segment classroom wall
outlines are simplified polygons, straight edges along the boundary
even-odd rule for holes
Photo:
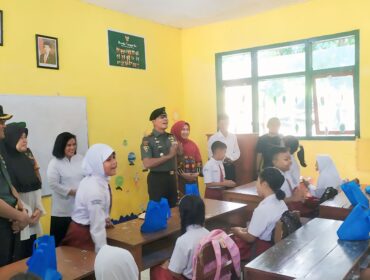
[[[89,144],[101,142],[111,145],[117,151],[118,167],[118,174],[124,177],[123,191],[113,191],[114,199],[112,213],[113,218],[128,214],[141,212],[146,206],[147,199],[146,182],[146,173],[142,172],[139,147],[144,133],[151,131],[151,123],[147,120],[152,109],[162,106],[168,107],[170,122],[183,115],[183,99],[181,67],[181,30],[168,27],[87,4],[78,0],[51,0],[47,1],[37,0],[0,0],[0,8],[4,13],[4,46],[0,47],[0,94],[54,95],[73,96],[87,96]],[[107,28],[145,37],[147,66],[146,71],[119,67],[108,66]],[[36,68],[36,60],[35,33],[59,38],[60,70],[53,70]],[[48,214],[42,220],[45,232],[49,232],[51,198],[43,198]],[[137,157],[136,163],[133,167],[128,165],[127,156],[130,151],[135,152]],[[32,104],[18,104],[26,110],[32,110]],[[139,182],[136,186],[133,178],[137,172],[139,176]],[[123,139],[128,140],[128,146],[123,146]],[[110,185],[115,186],[114,177]]]
[[[370,1],[364,0],[347,1],[343,0],[313,0],[260,14],[255,16],[217,23],[199,27],[183,30],[182,37],[182,51],[184,86],[185,110],[186,119],[192,126],[192,136],[202,148],[202,156],[206,159],[206,133],[210,133],[216,130],[216,90],[215,67],[215,53],[285,42],[358,29],[360,30],[360,107],[361,141],[365,141],[365,145],[358,146],[357,141],[301,141],[306,150],[307,162],[309,166],[301,171],[306,176],[317,177],[314,169],[315,155],[319,153],[329,153],[335,161],[342,176],[350,178],[357,177],[364,183],[370,183],[370,177],[368,157],[364,156],[357,160],[358,155],[365,155],[370,153],[370,144],[366,139],[370,138],[370,110],[366,110],[370,104],[370,78],[370,19],[368,11],[370,10]]]

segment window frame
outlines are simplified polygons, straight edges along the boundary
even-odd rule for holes
[[[360,100],[359,87],[359,58],[360,34],[359,30],[354,30],[350,31],[305,39],[256,47],[217,53],[215,55],[216,81],[216,89],[217,113],[224,113],[224,86],[231,86],[252,85],[252,120],[253,133],[259,133],[259,119],[258,96],[258,82],[262,80],[300,76],[305,76],[305,100],[306,132],[306,136],[297,137],[302,140],[328,140],[351,141],[360,138],[360,119],[359,104]],[[341,135],[339,136],[312,136],[312,130],[313,98],[315,81],[315,77],[323,75],[347,73],[349,72],[353,73],[354,106],[355,114],[355,136],[349,136]],[[305,71],[283,74],[279,74],[263,76],[258,76],[258,66],[257,55],[258,51],[263,50],[290,46],[298,44],[305,44]],[[325,69],[313,70],[312,65],[313,54],[312,49],[312,44],[318,41],[340,38],[347,36],[355,36],[355,64],[351,66],[338,67]],[[240,53],[251,52],[251,70],[252,76],[248,78],[237,79],[222,81],[222,57],[226,55],[239,54]]]

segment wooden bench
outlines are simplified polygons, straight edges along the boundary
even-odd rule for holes
[[[117,225],[113,228],[107,230],[108,244],[126,249],[132,253],[140,271],[141,271],[159,264],[166,260],[171,256],[175,242],[180,233],[181,226],[178,207],[171,209],[172,216],[168,221],[168,225],[167,229],[158,232],[146,234],[142,234],[140,230],[143,220],[137,219],[133,220]],[[244,204],[221,201],[208,199],[204,199],[206,214],[206,228],[210,230],[217,228],[222,228],[226,230],[233,226],[245,226],[247,220],[246,213],[246,205]]]
[[[338,240],[336,232],[342,222],[335,220],[317,218],[312,220],[292,234],[279,242],[268,250],[249,263],[244,268],[244,274],[247,280],[252,280],[256,279],[261,280],[267,279],[271,280],[290,279],[345,279],[350,274],[352,270],[357,269],[361,261],[369,252],[369,241],[360,241],[354,242]]]
[[[57,263],[58,271],[63,275],[63,280],[84,279],[95,279],[94,272],[94,264],[96,255],[95,252],[83,250],[72,247],[65,246],[61,246],[56,248]],[[25,262],[29,259],[26,259],[4,266],[0,268],[0,279],[8,279],[18,273],[26,272],[28,268]]]

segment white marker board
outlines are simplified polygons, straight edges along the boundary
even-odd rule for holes
[[[77,150],[79,154],[84,155],[88,148],[88,134],[86,104],[86,98],[82,97],[43,96],[14,95],[6,95],[0,94],[0,105],[2,105],[5,113],[13,115],[13,118],[7,121],[7,123],[25,121],[29,130],[28,139],[28,144],[40,166],[40,171],[42,179],[42,195],[48,195],[52,193],[47,184],[46,172],[49,161],[52,159],[52,151],[56,137],[60,133],[66,131],[76,135],[78,144]]]

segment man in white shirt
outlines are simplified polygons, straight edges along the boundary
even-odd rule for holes
[[[240,150],[238,144],[236,135],[228,132],[229,119],[227,115],[222,114],[218,116],[218,125],[219,131],[210,137],[208,141],[208,155],[210,159],[212,157],[212,153],[211,146],[215,141],[219,141],[225,143],[227,147],[226,154],[224,161],[224,166],[226,174],[225,173],[225,178],[231,180],[235,181],[236,179],[235,171],[234,162],[239,159],[240,155]]]

